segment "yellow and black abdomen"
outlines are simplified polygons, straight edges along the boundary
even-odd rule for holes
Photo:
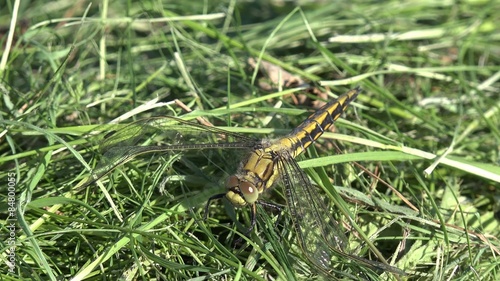
[[[320,137],[341,115],[345,111],[347,107],[357,96],[361,90],[359,87],[344,94],[337,99],[328,103],[311,115],[289,134],[280,140],[281,143],[291,145],[291,152],[294,158],[295,157],[302,153],[305,149]]]

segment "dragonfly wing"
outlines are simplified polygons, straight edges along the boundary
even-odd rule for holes
[[[114,147],[123,146],[129,146],[144,145],[140,143],[151,141],[153,139],[161,140],[160,139],[168,140],[167,145],[184,144],[191,144],[223,142],[251,142],[255,140],[244,135],[219,129],[215,127],[211,127],[169,116],[156,117],[139,120],[129,124],[117,130],[113,130],[105,136],[105,138],[100,145],[100,150],[103,154]]]
[[[244,135],[194,123],[173,117],[166,116],[164,117],[157,117],[139,120],[111,131],[100,141],[99,150],[103,157],[93,172],[91,178],[82,186],[84,187],[94,182],[107,174],[119,166],[127,162],[140,155],[150,153],[189,150],[196,150],[226,148],[252,148],[259,142]]]
[[[401,275],[405,275],[404,271],[394,267],[378,262],[369,260],[346,253],[347,239],[342,230],[338,224],[331,215],[324,200],[313,187],[309,179],[289,153],[285,151],[281,155],[281,159],[278,163],[278,167],[280,171],[282,183],[285,189],[285,193],[287,202],[299,244],[309,261],[318,269],[330,277],[333,272],[355,278],[358,278],[344,271],[340,271],[334,270],[331,261],[334,256],[344,259],[346,261],[356,261],[349,264],[356,268],[352,274],[366,276],[370,274],[362,269],[356,262],[363,264],[374,270],[381,271],[388,271]]]
[[[322,271],[328,272],[331,268],[332,247],[341,251],[347,247],[347,239],[335,220],[328,212],[326,205],[323,200],[313,188],[310,181],[305,173],[299,168],[297,163],[287,151],[281,153],[280,161],[278,161],[278,168],[280,169],[281,179],[285,191],[287,202],[299,244],[309,261]]]

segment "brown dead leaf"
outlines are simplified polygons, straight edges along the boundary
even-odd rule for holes
[[[279,86],[290,87],[297,86],[305,83],[300,77],[294,75],[280,67],[266,61],[261,60],[258,66],[256,59],[252,57],[248,59],[248,64],[254,69],[258,67],[260,72],[266,77],[270,80],[271,85],[263,85],[267,87],[281,85]],[[261,85],[261,82],[258,83]]]

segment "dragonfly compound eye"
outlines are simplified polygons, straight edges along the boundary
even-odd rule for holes
[[[232,175],[234,176],[230,176],[226,181],[225,186],[227,189],[231,189],[236,188],[239,186],[239,180],[236,176]]]
[[[239,187],[240,190],[243,195],[244,198],[247,203],[252,204],[258,200],[259,194],[258,190],[250,183],[246,181],[241,181]]]

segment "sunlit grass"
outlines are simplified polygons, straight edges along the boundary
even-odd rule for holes
[[[67,280],[313,280],[322,278],[300,252],[286,207],[282,215],[261,207],[256,230],[235,245],[249,225],[249,209],[236,210],[223,200],[211,203],[208,220],[203,220],[205,203],[210,196],[222,192],[224,181],[238,163],[239,153],[216,151],[191,154],[177,153],[148,155],[135,159],[88,187],[80,188],[102,156],[98,150],[99,140],[110,129],[150,116],[175,115],[194,122],[201,116],[220,128],[259,138],[284,135],[314,111],[312,104],[291,99],[303,94],[313,99],[333,99],[305,92],[307,85],[274,85],[246,63],[250,57],[279,66],[278,77],[284,78],[284,70],[308,82],[319,83],[337,96],[358,85],[364,90],[337,125],[336,132],[326,132],[317,146],[298,160],[332,208],[331,212],[349,237],[349,253],[380,262],[377,251],[392,265],[409,273],[401,280],[499,280],[500,145],[498,83],[500,77],[498,1],[435,2],[431,1],[353,1],[333,4],[305,1],[300,9],[290,2],[248,3],[216,1],[203,6],[204,1],[131,2],[106,2],[87,6],[80,3],[35,1],[27,5],[12,1],[0,13],[3,49],[0,64],[2,101],[0,157],[2,179],[16,179],[15,197],[9,196],[7,184],[1,187],[3,203],[15,198],[16,218],[1,216],[2,233],[15,236],[15,266],[1,271],[1,279]],[[263,197],[270,202],[285,204],[283,192],[279,187]],[[1,240],[3,264],[7,264],[12,240]],[[397,276],[379,271],[375,279],[396,280]],[[2,214],[14,214],[8,203],[0,206]],[[341,147],[342,153],[337,153],[332,141]],[[354,165],[354,160],[366,168],[367,172]],[[341,269],[341,258],[332,267]],[[15,231],[6,227],[15,221]],[[188,114],[180,102],[194,112]]]

